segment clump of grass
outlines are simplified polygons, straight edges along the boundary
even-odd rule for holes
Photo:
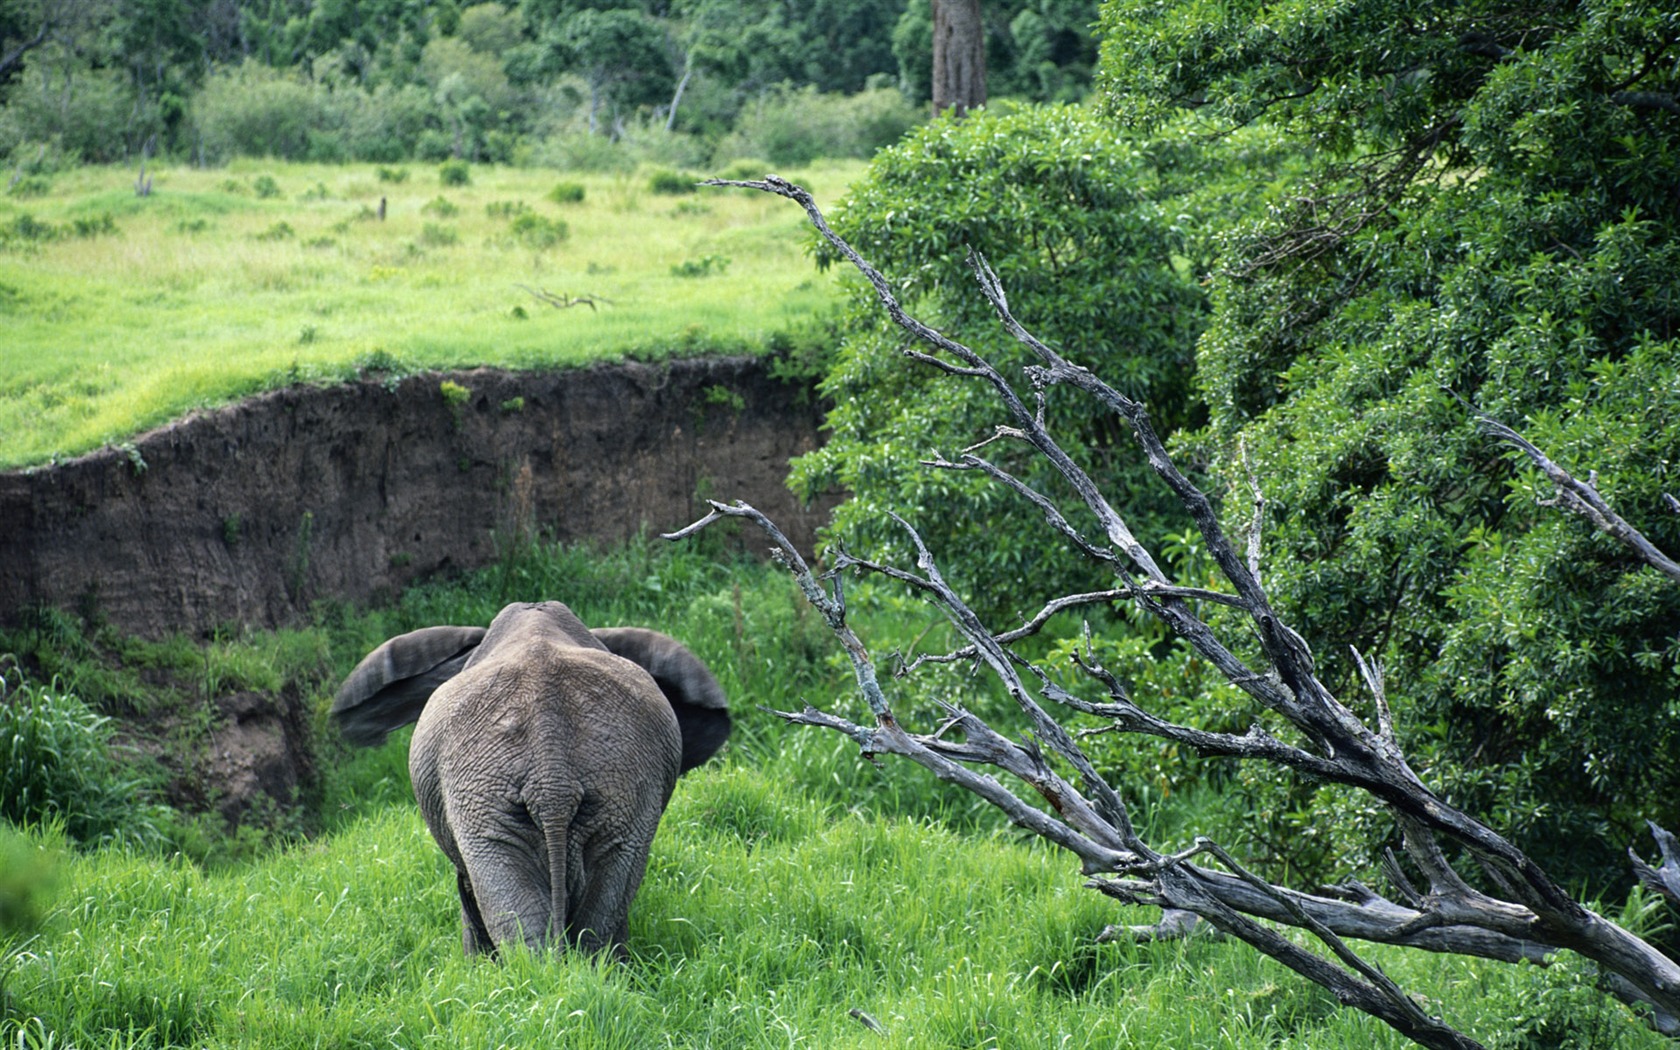
[[[22,828],[58,826],[75,842],[91,845],[106,842],[148,845],[159,841],[158,808],[144,802],[144,781],[129,774],[111,753],[114,727],[109,718],[94,713],[79,698],[53,685],[33,684],[14,668],[0,679],[0,818]]]
[[[542,250],[554,247],[566,240],[569,235],[569,226],[565,221],[555,218],[547,218],[532,212],[524,212],[514,217],[508,228],[512,238],[524,247],[534,250]]]
[[[726,271],[730,263],[730,258],[717,255],[707,255],[698,259],[686,260],[671,267],[670,271],[673,276],[685,278],[699,278],[720,275]]]
[[[453,158],[440,163],[438,170],[439,181],[442,185],[450,187],[465,187],[471,183],[470,167],[467,161],[457,158]]]
[[[556,184],[547,195],[547,199],[556,204],[565,204],[582,203],[586,195],[586,189],[583,183],[574,181],[566,181]]]
[[[441,218],[453,218],[457,216],[460,210],[458,206],[443,196],[437,196],[421,207],[422,213]]]
[[[486,215],[493,219],[511,219],[517,216],[530,212],[530,207],[522,201],[494,201],[486,204]]]
[[[409,173],[407,168],[380,166],[376,170],[376,177],[380,183],[401,184],[407,181]]]
[[[254,240],[265,242],[273,242],[289,240],[295,237],[295,231],[288,222],[282,221],[275,223],[263,231],[255,235]]]
[[[51,179],[43,175],[25,175],[11,182],[8,188],[8,195],[22,199],[45,196],[51,192],[52,188]]]
[[[252,181],[252,190],[259,199],[280,199],[283,195],[276,180],[273,176],[265,174],[257,177]]]
[[[667,169],[656,169],[649,173],[647,184],[650,192],[663,195],[684,195],[696,192],[699,179],[696,176]]]
[[[424,246],[433,248],[454,246],[459,242],[459,232],[452,228],[432,223],[425,223],[422,228],[419,242]]]

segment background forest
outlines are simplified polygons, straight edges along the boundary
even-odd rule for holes
[[[463,5],[409,0],[4,0],[0,10],[0,154],[20,163],[115,162],[150,151],[213,164],[238,154],[321,161],[467,160],[506,163],[545,161],[580,167],[612,163],[598,139],[644,141],[668,163],[701,163],[721,141],[727,157],[752,156],[778,163],[803,163],[815,156],[868,156],[926,113],[933,30],[928,0],[656,0],[635,4],[558,0]],[[987,63],[992,96],[1069,101],[1087,92],[1095,56],[1095,3],[1075,0],[1012,0],[988,6]]]

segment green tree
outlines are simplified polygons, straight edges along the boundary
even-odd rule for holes
[[[1680,17],[1670,5],[1634,0],[1526,5],[1494,0],[1428,8],[1387,0],[1328,7],[1305,0],[1192,7],[1115,0],[1104,7],[1104,82],[1112,114],[1147,128],[1190,106],[1214,129],[1264,121],[1315,147],[1316,164],[1283,205],[1233,234],[1212,285],[1216,308],[1198,360],[1211,417],[1200,447],[1234,486],[1243,483],[1242,449],[1268,495],[1270,586],[1345,696],[1355,692],[1348,647],[1383,656],[1405,740],[1459,805],[1490,814],[1552,870],[1601,888],[1620,875],[1591,862],[1634,841],[1646,816],[1673,825],[1680,813],[1680,596],[1588,525],[1536,505],[1546,488],[1475,428],[1472,407],[1516,425],[1581,476],[1596,470],[1600,488],[1661,545],[1680,546],[1680,519],[1661,504],[1680,456],[1680,223],[1673,172],[1680,168]],[[1371,842],[1324,842],[1304,801],[1271,799],[1267,847],[1316,864]]]
[[[674,82],[669,42],[665,28],[652,17],[632,8],[583,8],[563,15],[547,36],[554,63],[560,68],[574,71],[583,77],[589,88],[589,128],[592,134],[598,131],[603,107],[615,112],[621,106],[651,105],[668,99]]]
[[[1196,225],[1230,206],[1222,163],[1197,143],[1173,138],[1149,143],[1116,132],[1080,107],[994,107],[959,122],[939,118],[882,153],[832,217],[833,226],[884,272],[894,276],[903,301],[1012,370],[1026,364],[1027,354],[1000,331],[965,262],[969,249],[983,253],[1002,278],[1018,316],[1044,338],[1157,410],[1159,424],[1167,430],[1199,422],[1191,385],[1193,350],[1207,307],[1195,277],[1203,244]],[[940,552],[955,579],[986,582],[986,591],[1011,604],[998,613],[1027,612],[1038,594],[1072,583],[1058,573],[1069,560],[1044,547],[1040,514],[976,475],[928,469],[917,462],[937,452],[950,456],[988,435],[997,421],[985,390],[933,372],[890,367],[903,342],[862,285],[854,283],[839,352],[822,388],[834,404],[827,420],[832,435],[825,447],[796,461],[794,481],[807,492],[843,487],[851,496],[837,511],[835,532],[849,543],[902,555],[903,535],[886,519],[888,509],[913,520]],[[1115,421],[1075,399],[1052,398],[1046,409],[1055,429],[1098,478],[1137,499],[1143,528],[1159,524],[1149,511],[1165,500]],[[987,447],[986,454],[1035,485],[1043,481],[1042,464],[1006,440]],[[1267,153],[1263,143],[1244,141],[1242,147]]]

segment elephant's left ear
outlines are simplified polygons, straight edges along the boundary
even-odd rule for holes
[[[610,651],[643,667],[649,673],[666,697],[677,716],[683,739],[681,773],[703,763],[719,750],[730,734],[732,722],[725,693],[702,661],[675,639],[655,631],[639,628],[595,628],[591,633]]]
[[[339,688],[330,712],[346,739],[361,746],[374,746],[382,742],[389,731],[416,721],[433,691],[461,671],[487,632],[481,627],[435,626],[391,638],[364,657]]]

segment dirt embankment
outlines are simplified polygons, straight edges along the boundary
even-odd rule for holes
[[[607,541],[683,527],[705,512],[700,498],[744,499],[768,513],[804,551],[832,501],[805,508],[784,487],[789,458],[816,446],[821,412],[812,391],[775,380],[762,359],[725,358],[524,373],[484,370],[285,389],[163,427],[120,449],[109,448],[55,467],[0,474],[0,623],[15,623],[31,606],[57,606],[103,620],[125,634],[153,638],[179,632],[200,637],[225,626],[272,627],[301,618],[318,599],[363,603],[389,596],[420,576],[490,564],[511,542],[537,535]],[[318,767],[304,692],[290,685],[279,693],[204,696],[213,710],[203,737],[183,746],[181,726],[201,719],[185,708],[119,722],[126,743],[157,758],[166,773],[168,801],[187,810],[217,810],[231,824],[273,821],[308,793]],[[734,542],[762,550],[760,535],[740,533]]]
[[[643,528],[667,532],[703,514],[700,496],[746,500],[766,511],[805,549],[826,509],[801,507],[785,488],[788,458],[815,447],[820,412],[810,391],[776,381],[761,359],[727,358],[523,373],[483,370],[280,390],[231,407],[199,414],[143,436],[129,450],[109,448],[55,467],[0,474],[0,620],[10,622],[32,605],[48,604],[95,614],[127,633],[150,638],[174,632],[202,634],[226,625],[272,626],[292,620],[321,598],[363,602],[389,595],[419,576],[489,564],[510,539],[538,531],[565,540],[618,540]]]

